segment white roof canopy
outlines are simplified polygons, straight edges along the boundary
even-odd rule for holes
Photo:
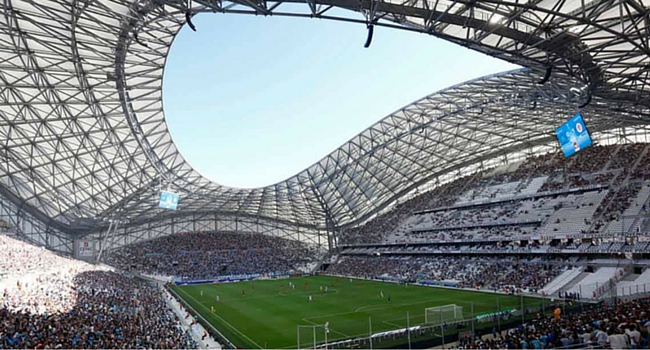
[[[650,111],[649,0],[582,1],[390,1],[311,0],[307,1],[193,1],[194,7],[189,9],[185,0],[6,0],[0,26],[0,191],[43,218],[65,229],[81,218],[103,219],[120,218],[134,223],[187,213],[212,212],[265,218],[302,226],[344,225],[362,221],[417,187],[441,175],[498,156],[554,142],[553,130],[582,104],[592,133],[647,123]],[[434,93],[389,115],[302,172],[275,185],[253,189],[234,189],[217,184],[196,173],[176,149],[165,122],[162,100],[162,78],[166,57],[175,36],[190,14],[213,11],[218,12],[315,17],[345,20],[424,32],[530,68],[482,78]],[[168,186],[181,195],[180,212],[172,213],[157,208],[158,191]]]

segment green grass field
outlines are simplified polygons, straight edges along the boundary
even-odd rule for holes
[[[407,327],[407,312],[410,312],[410,326],[425,324],[425,308],[453,304],[462,306],[464,318],[470,318],[473,302],[475,314],[497,311],[497,302],[500,309],[512,307],[519,309],[523,300],[519,297],[441,288],[427,287],[370,281],[321,276],[233,283],[177,286],[172,289],[239,348],[296,348],[297,338],[297,325],[309,325],[329,323],[328,342],[360,336],[367,336],[369,332],[369,317],[371,317],[373,333]],[[307,347],[313,344],[313,330],[304,328],[301,332],[301,347]],[[525,306],[539,305],[539,299],[524,299]],[[316,335],[318,344],[324,341],[324,332],[320,329]],[[320,293],[320,286],[328,286],[329,292]],[[296,285],[295,291],[288,287],[289,280]],[[308,303],[308,297],[313,294],[313,303]],[[221,302],[215,302],[218,294]],[[379,296],[382,290],[385,297]],[[388,302],[388,294],[392,300]]]

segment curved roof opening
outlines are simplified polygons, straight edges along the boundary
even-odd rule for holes
[[[176,38],[166,64],[163,87],[165,114],[169,129],[179,150],[195,169],[217,183],[238,188],[255,188],[279,182],[308,167],[384,116],[411,102],[414,98],[476,77],[511,69],[513,65],[429,36],[377,27],[370,49],[362,48],[366,37],[365,28],[356,24],[328,21],[311,21],[298,18],[262,17],[201,14],[193,19],[199,31],[193,32],[186,25]]]

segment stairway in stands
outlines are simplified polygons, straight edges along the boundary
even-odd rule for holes
[[[629,207],[624,210],[621,216],[618,220],[610,221],[604,225],[600,232],[605,233],[611,232],[612,233],[632,233],[636,227],[635,224],[640,220],[638,216],[642,209],[644,204],[647,203],[650,198],[650,186],[643,184],[641,189],[631,201]]]
[[[539,291],[551,296],[556,295],[559,290],[561,290],[578,278],[582,274],[583,268],[581,267],[574,267],[576,268],[566,270],[550,282],[543,288]]]
[[[569,282],[565,284],[562,288],[556,290],[556,295],[558,290],[561,291],[562,295],[564,295],[564,292],[570,290],[575,286],[581,283],[584,279],[588,277],[592,273],[585,272],[581,272],[578,276],[574,278]]]
[[[628,171],[625,173],[619,173],[610,180],[609,185],[609,191],[614,193],[614,196],[625,185],[627,185],[631,175],[633,174],[640,163],[650,148],[650,144],[647,144]],[[604,213],[606,213],[613,201],[610,200],[603,210],[602,210],[598,216],[593,218],[592,223],[588,231],[593,232],[597,224],[602,218]],[[600,232],[607,232],[605,231],[609,225],[609,223],[601,228]],[[625,174],[625,176],[621,181],[621,174]],[[611,161],[611,158],[607,163],[608,165]],[[633,228],[636,222],[632,224]]]
[[[608,169],[610,165],[613,160],[618,154],[618,153],[623,146],[623,144],[618,144],[614,150],[610,155],[608,160],[605,164],[602,170]]]

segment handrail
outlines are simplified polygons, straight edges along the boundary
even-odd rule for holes
[[[186,301],[181,297],[171,288],[166,284],[165,287],[177,300],[183,304],[186,309],[190,310],[191,314],[196,318],[200,320],[204,327],[209,328],[211,332],[219,341],[223,345],[229,349],[237,349],[237,347],[226,337],[199,313]]]
[[[609,185],[596,184],[594,185],[590,185],[567,189],[548,191],[532,193],[532,194],[515,195],[499,198],[489,198],[473,201],[475,202],[466,202],[455,205],[422,210],[415,212],[415,215],[420,215],[455,209],[462,209],[481,206],[489,206],[508,202],[533,199],[556,196],[557,195],[568,194],[597,191],[603,189],[608,188]]]

